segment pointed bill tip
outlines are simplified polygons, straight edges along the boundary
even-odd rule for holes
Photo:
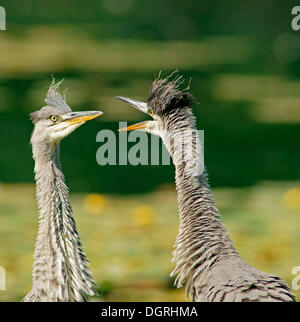
[[[148,107],[147,103],[133,99],[121,96],[114,97],[120,100],[130,104],[131,105],[135,108],[144,113],[149,115],[148,108]]]
[[[71,124],[85,123],[86,122],[93,119],[100,117],[104,113],[101,111],[88,111],[84,112],[74,112],[70,113],[67,115],[65,120]]]

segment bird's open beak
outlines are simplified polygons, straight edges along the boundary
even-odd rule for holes
[[[151,116],[150,110],[148,107],[147,103],[140,101],[136,100],[121,96],[116,96],[116,98],[123,101],[128,103],[138,110],[142,112]],[[138,123],[132,125],[125,128],[120,129],[117,131],[128,131],[145,129],[147,125],[147,121],[142,122]]]
[[[123,101],[128,103],[138,110],[142,112],[151,116],[150,109],[148,107],[147,103],[140,101],[124,97],[120,96],[116,96],[116,98]]]
[[[84,112],[72,112],[65,114],[63,118],[63,122],[65,122],[71,125],[80,124],[82,124],[88,121],[96,118],[104,114],[100,111],[86,111]]]

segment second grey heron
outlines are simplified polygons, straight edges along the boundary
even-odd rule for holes
[[[31,139],[35,168],[36,192],[39,209],[39,227],[34,256],[34,265],[32,274],[33,280],[31,290],[22,301],[29,302],[41,302],[88,301],[88,295],[92,296],[97,294],[94,280],[88,266],[88,261],[82,248],[71,206],[69,195],[60,163],[60,141],[86,122],[103,114],[99,111],[73,112],[65,100],[58,91],[59,84],[53,83],[49,89],[45,101],[47,105],[30,115],[34,124],[34,128]]]

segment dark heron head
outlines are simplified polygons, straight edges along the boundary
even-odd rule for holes
[[[194,98],[189,91],[189,86],[185,88],[180,89],[184,81],[182,76],[174,76],[174,72],[171,75],[165,78],[160,78],[160,76],[153,82],[150,89],[147,103],[128,98],[127,97],[117,96],[117,98],[128,103],[140,111],[152,117],[152,120],[141,122],[127,127],[118,131],[140,130],[157,135],[162,136],[162,131],[170,131],[180,123],[179,121],[190,115],[189,108],[194,102]]]

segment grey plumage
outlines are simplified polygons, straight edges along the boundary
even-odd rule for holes
[[[222,223],[212,195],[202,157],[202,148],[197,137],[195,119],[190,107],[195,102],[189,90],[189,86],[181,91],[182,77],[173,78],[169,77],[162,79],[160,77],[153,82],[150,90],[147,104],[123,97],[118,98],[129,103],[138,109],[152,116],[153,120],[130,126],[126,130],[138,129],[160,136],[169,152],[175,166],[175,177],[180,221],[179,226],[179,233],[175,243],[175,249],[172,256],[177,266],[171,275],[176,277],[175,284],[178,288],[186,284],[186,294],[193,301],[207,301],[211,302],[228,301],[242,302],[247,301],[276,301],[283,302],[296,300],[286,283],[276,276],[257,270],[243,261],[235,248],[227,230]],[[182,142],[187,142],[189,159],[182,156]]]
[[[88,301],[88,296],[96,295],[95,283],[88,266],[88,261],[83,251],[73,214],[70,202],[68,189],[65,182],[59,159],[60,149],[60,140],[68,135],[86,121],[101,115],[103,112],[73,112],[58,91],[59,84],[52,83],[45,100],[48,105],[31,114],[34,127],[31,142],[35,164],[36,193],[39,209],[39,227],[34,256],[33,278],[32,289],[22,301],[28,302],[63,301]]]

